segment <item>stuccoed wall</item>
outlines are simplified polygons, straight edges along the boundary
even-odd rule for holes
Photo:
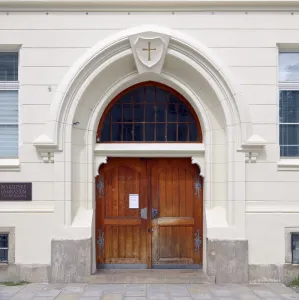
[[[64,153],[58,154],[54,164],[43,163],[32,143],[41,133],[57,86],[69,68],[84,52],[99,41],[123,29],[145,24],[154,24],[176,29],[197,39],[219,56],[239,81],[249,103],[254,132],[264,138],[268,143],[255,164],[246,164],[246,178],[241,178],[240,182],[246,180],[246,198],[247,202],[246,229],[249,251],[249,264],[283,264],[285,259],[284,244],[284,228],[288,226],[294,227],[299,226],[299,208],[297,196],[299,172],[278,171],[279,152],[278,137],[277,44],[282,43],[299,44],[299,15],[293,15],[288,12],[214,12],[209,11],[191,13],[183,12],[170,13],[120,12],[110,13],[91,12],[87,15],[83,12],[46,13],[42,12],[19,12],[1,13],[0,33],[1,47],[5,51],[4,45],[21,45],[19,77],[20,83],[19,99],[20,107],[20,149],[19,154],[21,169],[15,172],[0,172],[0,181],[33,181],[33,201],[26,203],[0,203],[0,226],[14,226],[16,234],[16,250],[15,261],[19,264],[51,264],[51,240],[63,233],[65,205],[70,205],[70,200],[74,201],[73,214],[74,218],[81,201],[88,201],[86,191],[81,189],[80,181],[84,178],[84,170],[80,170],[80,165],[73,165],[73,171],[77,167],[72,180],[76,183],[77,192],[70,196],[65,194],[64,187],[71,183],[65,182]],[[213,205],[225,208],[230,200],[226,198],[225,183],[225,161],[221,158],[226,147],[222,145],[215,145],[214,158],[220,157],[219,165],[215,170],[215,181],[218,181],[218,188],[212,191]],[[80,135],[79,137],[78,151],[74,150],[74,160],[83,160],[86,154],[80,147]],[[225,133],[218,131],[225,142]]]

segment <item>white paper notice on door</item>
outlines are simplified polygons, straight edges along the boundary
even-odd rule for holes
[[[129,208],[139,208],[139,194],[129,194]]]

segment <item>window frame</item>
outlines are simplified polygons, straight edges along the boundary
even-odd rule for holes
[[[9,248],[9,234],[7,233],[1,233],[0,231],[0,237],[3,236],[7,236],[7,247],[1,247],[0,245],[0,250],[7,250],[7,255],[6,260],[1,260],[0,258],[0,263],[8,263],[9,259],[9,254],[8,256]],[[1,255],[0,257],[1,259]]]
[[[158,82],[152,81],[145,81],[147,82],[142,82],[129,87],[120,93],[115,97],[113,99],[107,106],[104,111],[102,115],[98,126],[95,143],[98,144],[118,144],[116,143],[123,144],[153,144],[151,143],[158,144],[176,144],[181,143],[186,144],[190,144],[194,143],[195,144],[202,143],[203,139],[202,132],[200,124],[198,117],[193,108],[189,102],[185,97],[175,90],[168,86]],[[101,132],[107,115],[111,108],[124,96],[128,93],[133,91],[141,87],[145,87],[147,86],[155,86],[167,91],[172,94],[176,97],[184,104],[185,104],[192,116],[197,127],[198,141],[145,141],[147,140],[141,141],[103,141],[105,142],[98,141],[98,137],[101,136]],[[161,122],[164,124],[168,124],[168,122]],[[145,120],[143,124],[148,124]],[[176,125],[181,122],[176,121]],[[160,122],[153,121],[155,124]]]
[[[8,259],[5,263],[5,261],[0,261],[0,266],[12,264],[16,263],[15,262],[15,227],[0,227],[0,234],[7,234],[8,236]]]
[[[281,124],[288,125],[297,125],[299,129],[299,122],[293,123],[281,123],[280,120],[280,92],[283,91],[299,91],[299,81],[280,81],[280,54],[283,53],[298,53],[298,57],[299,55],[299,48],[293,49],[289,49],[285,48],[287,49],[278,49],[278,66],[277,70],[278,86],[278,112],[277,116],[278,120],[278,130],[277,128],[278,135],[279,153],[280,161],[278,165],[280,167],[282,167],[281,170],[285,169],[283,168],[289,169],[289,165],[287,162],[285,165],[284,161],[296,160],[298,159],[299,161],[299,155],[297,156],[282,156],[281,153],[280,134],[280,126]],[[299,148],[299,143],[298,146]]]
[[[16,125],[17,127],[18,136],[17,145],[17,156],[15,157],[1,157],[0,155],[0,170],[19,170],[19,157],[20,135],[20,112],[19,91],[19,86],[20,64],[20,53],[19,49],[14,49],[10,50],[4,49],[0,49],[0,53],[13,53],[17,54],[18,58],[18,64],[17,68],[18,72],[17,80],[11,81],[0,81],[0,91],[17,91],[18,122],[16,124],[12,123],[8,124],[11,125]]]

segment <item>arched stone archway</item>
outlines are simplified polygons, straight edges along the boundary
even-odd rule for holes
[[[71,68],[58,87],[51,105],[50,114],[43,133],[34,143],[45,162],[62,161],[65,174],[65,203],[64,210],[66,230],[73,236],[79,230],[81,236],[88,237],[93,236],[94,178],[100,164],[105,163],[107,156],[141,156],[161,155],[191,157],[193,162],[199,165],[205,178],[204,203],[205,218],[204,239],[245,240],[245,160],[255,159],[264,144],[263,139],[253,134],[248,106],[241,92],[240,87],[228,68],[207,48],[199,42],[173,30],[152,26],[144,26],[123,31],[99,43],[85,53]],[[150,148],[142,146],[135,148],[125,147],[121,149],[95,144],[96,130],[100,119],[106,107],[117,94],[134,84],[150,80],[161,82],[180,92],[189,102],[201,123],[203,134],[203,145],[190,147],[180,146],[174,149],[165,145],[163,149],[154,145]],[[140,70],[138,57],[131,41],[139,37],[146,39],[160,38],[166,41],[158,67]],[[204,269],[211,273],[217,273],[213,253],[204,248]],[[229,247],[237,247],[233,241]],[[216,245],[220,249],[225,245]],[[93,237],[93,248],[96,243]],[[211,249],[215,245],[211,242]]]

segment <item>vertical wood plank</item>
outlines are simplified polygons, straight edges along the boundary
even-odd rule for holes
[[[122,166],[120,166],[118,172],[118,179],[119,183],[118,186],[119,190],[118,195],[118,216],[124,216],[126,215],[126,211],[125,210],[126,205],[125,196],[126,198],[125,189],[125,173],[126,169]]]
[[[109,262],[109,260],[112,256],[112,238],[113,234],[112,227],[110,226],[106,226],[105,229],[105,239],[104,248],[105,262]]]
[[[119,237],[118,234],[118,226],[113,226],[112,229],[112,255],[110,255],[114,258],[118,258],[119,257],[118,252]]]
[[[132,249],[133,251],[132,247],[133,241],[132,226],[126,226],[126,258],[132,258]]]
[[[119,181],[118,170],[119,168],[117,167],[112,169],[112,181],[111,183],[112,187],[111,194],[112,192],[112,197],[111,201],[112,205],[111,209],[110,216],[117,216],[118,214],[118,195],[119,197],[118,189]]]
[[[192,216],[193,218],[193,204],[195,191],[194,190],[194,177],[192,173],[188,171],[186,173],[186,211],[187,216]]]
[[[125,230],[123,226],[120,226],[118,229],[118,237],[119,235],[118,244],[118,248],[119,258],[125,258]]]
[[[165,170],[162,170],[159,174],[159,191],[160,209],[160,216],[163,217],[168,216],[167,208],[166,193],[166,177]]]
[[[179,217],[180,215],[180,203],[179,195],[180,197],[179,190],[180,190],[179,188],[181,183],[179,180],[179,169],[178,167],[174,167],[171,169],[172,173],[172,200],[173,198],[172,205],[172,217]]]
[[[169,166],[166,170],[166,192],[165,190],[166,198],[166,210],[165,212],[166,216],[170,217],[173,216],[173,189],[172,191],[173,186],[172,181],[173,181],[173,177],[172,168],[170,167]]]
[[[181,168],[179,168],[179,198],[180,212],[179,216],[182,217],[183,217],[187,216],[186,211],[186,175],[185,177],[186,172],[185,169]]]
[[[132,227],[133,240],[132,241],[132,257],[135,258],[140,258],[140,232],[139,227]]]

